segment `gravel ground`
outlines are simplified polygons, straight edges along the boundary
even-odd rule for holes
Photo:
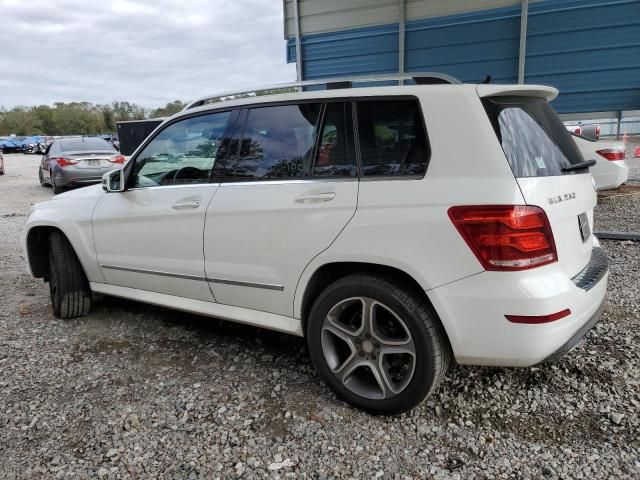
[[[311,367],[302,339],[106,297],[98,299],[89,317],[63,322],[51,317],[46,285],[27,276],[18,240],[30,203],[52,195],[36,183],[37,157],[6,155],[8,176],[0,177],[0,287],[3,297],[0,311],[0,478],[143,478],[174,479],[254,477],[293,478],[640,478],[640,336],[638,325],[640,306],[640,243],[603,242],[611,260],[610,297],[603,317],[582,345],[556,364],[526,369],[454,367],[436,393],[413,413],[391,418],[369,416],[336,400]]]

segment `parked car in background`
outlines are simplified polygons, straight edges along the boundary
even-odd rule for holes
[[[407,411],[421,402],[444,379],[452,357],[460,364],[526,367],[557,359],[576,346],[597,321],[604,307],[608,272],[606,255],[591,231],[597,197],[587,162],[548,102],[557,96],[557,89],[536,85],[452,84],[333,89],[251,97],[206,105],[201,99],[164,122],[139,147],[124,168],[105,173],[102,184],[67,193],[36,205],[30,212],[22,239],[28,267],[34,276],[49,282],[53,315],[64,319],[88,314],[94,292],[202,314],[306,337],[311,359],[325,381],[340,397],[366,410],[385,414]]]
[[[22,147],[22,142],[25,137],[11,136],[5,137],[0,138],[0,148],[6,153],[13,153],[21,151]]]
[[[73,137],[53,140],[42,157],[39,173],[39,181],[42,186],[51,185],[55,194],[60,193],[64,188],[74,186],[84,186],[100,182],[103,174],[115,168],[120,168],[125,161],[124,157],[117,152],[109,142],[97,137]]]
[[[598,140],[598,141],[573,134],[573,138],[584,158],[588,160],[593,159],[596,163],[590,170],[598,190],[604,190],[616,188],[627,182],[629,174],[629,169],[625,162],[626,150],[624,142]]]
[[[600,124],[582,124],[581,122],[575,123],[565,124],[568,131],[573,134],[583,137],[598,140],[600,136],[601,128]]]
[[[35,154],[39,153],[39,144],[43,141],[43,137],[38,135],[39,136],[32,136],[24,138],[20,144],[20,148],[23,153],[31,154]]]

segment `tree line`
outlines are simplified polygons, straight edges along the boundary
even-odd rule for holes
[[[18,106],[8,110],[0,107],[0,136],[15,134],[19,136],[34,135],[84,135],[108,133],[115,133],[117,129],[116,123],[120,121],[136,120],[161,117],[171,115],[183,109],[185,105],[182,101],[177,100],[168,103],[163,107],[155,109],[146,109],[134,103],[123,101],[117,101],[107,105],[94,104],[89,102],[54,103],[53,106],[43,105],[30,107]]]

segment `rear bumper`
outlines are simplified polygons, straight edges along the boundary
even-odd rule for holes
[[[601,249],[595,248],[591,260],[584,270],[572,279],[556,264],[521,272],[483,272],[427,292],[447,332],[457,362],[461,364],[524,367],[555,359],[574,347],[599,318],[604,304],[608,275],[606,256]],[[570,315],[555,321],[541,324],[522,324],[509,322],[504,315],[522,315],[531,316],[548,315],[568,309],[572,311]]]
[[[587,323],[586,323],[563,345],[540,363],[548,363],[553,362],[559,359],[569,352],[579,344],[580,344],[585,336],[595,325],[601,316],[606,302],[603,301],[598,309]]]
[[[92,169],[85,169],[70,167],[65,168],[57,167],[53,170],[56,185],[60,187],[80,186],[84,186],[101,182],[103,175],[111,170],[122,166],[118,164],[115,164],[111,167]]]

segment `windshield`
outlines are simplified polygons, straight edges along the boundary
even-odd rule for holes
[[[565,168],[585,162],[573,139],[556,113],[546,100],[532,97],[494,97],[482,100],[515,177],[530,177],[555,176],[579,173],[588,173],[588,168],[565,171]]]

